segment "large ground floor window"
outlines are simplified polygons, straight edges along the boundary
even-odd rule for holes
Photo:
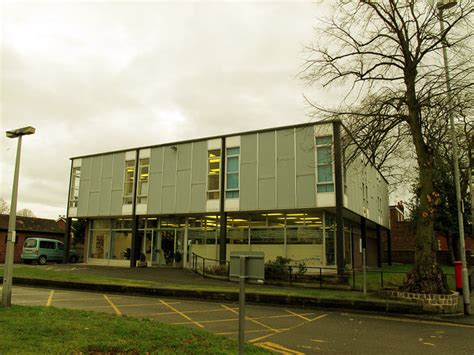
[[[130,260],[132,234],[131,223],[131,219],[119,219],[115,220],[105,219],[90,220],[89,239],[89,246],[88,257],[92,259],[121,260]]]

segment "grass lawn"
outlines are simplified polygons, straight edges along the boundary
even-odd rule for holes
[[[0,307],[0,354],[32,353],[111,352],[134,353],[143,353],[150,352],[164,354],[236,354],[238,350],[237,341],[232,339],[189,327],[168,325],[152,320],[123,317],[91,312],[41,307],[14,306],[10,308]],[[245,352],[251,354],[270,354],[265,350],[247,344]]]
[[[238,292],[238,284],[223,281],[221,285],[210,285],[203,283],[203,285],[190,284],[188,285],[158,282],[142,280],[133,280],[125,278],[115,278],[111,277],[86,274],[65,273],[47,269],[40,267],[26,267],[19,264],[14,266],[13,277],[19,277],[49,280],[77,282],[126,286],[134,286],[154,288],[184,289],[189,290],[222,292]],[[330,299],[359,300],[374,300],[381,299],[369,294],[364,296],[361,292],[344,290],[328,289],[285,287],[274,287],[263,285],[246,285],[247,292],[252,292],[262,294],[315,297]],[[3,267],[0,267],[0,275],[3,275]]]
[[[390,266],[385,265],[380,269],[367,271],[367,290],[381,290],[382,280],[383,279],[383,288],[395,288],[401,286],[405,277],[405,274],[414,267],[412,264],[398,264]],[[452,291],[455,289],[454,269],[452,266],[442,266],[443,271],[447,277],[448,285]],[[355,277],[355,288],[361,290],[363,286],[363,272],[356,272]],[[351,274],[349,282],[353,286],[353,275]]]

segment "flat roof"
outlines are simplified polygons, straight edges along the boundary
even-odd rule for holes
[[[305,127],[321,124],[331,124],[335,122],[343,122],[339,120],[323,120],[321,121],[311,122],[289,125],[273,127],[262,129],[239,132],[231,133],[222,135],[208,136],[204,137],[185,140],[168,142],[164,143],[157,144],[145,146],[134,147],[123,149],[79,156],[71,157],[70,160],[82,158],[98,156],[130,151],[135,150],[145,149],[171,145],[187,143],[200,141],[214,139],[230,137],[239,135],[243,135],[266,132],[276,130]]]

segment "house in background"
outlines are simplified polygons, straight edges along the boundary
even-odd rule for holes
[[[415,262],[415,229],[413,221],[405,218],[405,212],[403,203],[400,202],[390,207],[391,242],[392,240],[391,251],[391,258],[393,262],[411,264]],[[447,238],[442,232],[435,231],[435,235],[437,240],[437,258],[439,263],[448,265],[451,264]],[[465,247],[468,254],[474,253],[474,238],[470,233],[466,232],[465,235]],[[384,249],[387,259],[388,246],[384,244]],[[468,257],[467,260],[471,263],[474,261]]]
[[[21,262],[21,254],[24,240],[29,237],[39,237],[55,239],[63,241],[66,229],[65,220],[61,218],[57,220],[29,217],[16,216],[16,239],[14,253],[14,262],[18,263]],[[8,230],[9,215],[1,214],[0,217],[0,263],[4,263],[5,259],[6,245]]]
[[[142,255],[149,265],[168,265],[177,253],[183,256],[185,268],[190,266],[192,254],[218,260],[228,260],[231,251],[264,251],[266,262],[280,256],[303,262],[308,266],[318,266],[334,268],[360,267],[362,248],[366,248],[370,265],[380,264],[382,259],[381,239],[383,234],[390,239],[387,182],[355,143],[349,131],[338,121],[324,121],[157,145],[71,158],[71,174],[67,214],[67,229],[71,229],[71,218],[82,218],[87,220],[84,260],[91,264],[135,267],[137,259]]]

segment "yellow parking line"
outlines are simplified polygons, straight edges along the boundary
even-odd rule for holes
[[[323,318],[327,316],[329,314],[324,314],[309,320],[311,321],[301,323],[295,326],[289,328],[280,332],[272,334],[270,334],[257,338],[249,340],[250,343],[253,343],[264,339],[272,336],[276,334],[279,334],[283,332],[290,331],[299,327],[305,325],[309,323]]]
[[[249,320],[271,331],[278,332],[280,331],[271,327],[252,318],[248,317],[245,317],[246,320]],[[230,311],[236,314],[239,314],[239,312],[238,312],[234,309],[225,305],[221,304],[221,306]]]
[[[258,329],[256,330],[245,330],[245,333],[253,333],[268,332],[268,330],[262,329]],[[240,333],[238,331],[234,331],[232,332],[227,332],[215,333],[218,335],[232,335]]]
[[[312,320],[308,318],[303,316],[303,315],[298,314],[289,310],[285,310],[289,313],[293,315],[303,319],[307,321],[308,321]]]
[[[452,327],[473,328],[474,328],[474,325],[462,324],[443,322],[435,321],[423,320],[404,318],[400,318],[387,316],[367,315],[358,314],[356,315],[352,315],[352,316],[356,317],[385,320],[399,322],[414,323],[423,324],[436,325]],[[343,314],[341,315],[348,316],[348,314],[347,314]]]
[[[54,292],[54,290],[51,290],[46,304],[47,307],[51,306],[53,298]]]
[[[268,350],[281,354],[290,355],[290,354],[297,355],[304,355],[304,353],[294,350],[285,347],[275,343],[269,342],[266,342],[262,343],[256,343],[255,345]]]
[[[176,313],[180,315],[191,322],[192,323],[201,328],[203,328],[205,327],[201,324],[195,321],[194,321],[188,316],[174,307],[162,300],[159,301],[165,306],[172,310]]]
[[[112,301],[108,296],[104,294],[103,297],[104,295],[104,297],[113,309],[114,310],[116,314],[121,316],[122,314],[121,312]]]

